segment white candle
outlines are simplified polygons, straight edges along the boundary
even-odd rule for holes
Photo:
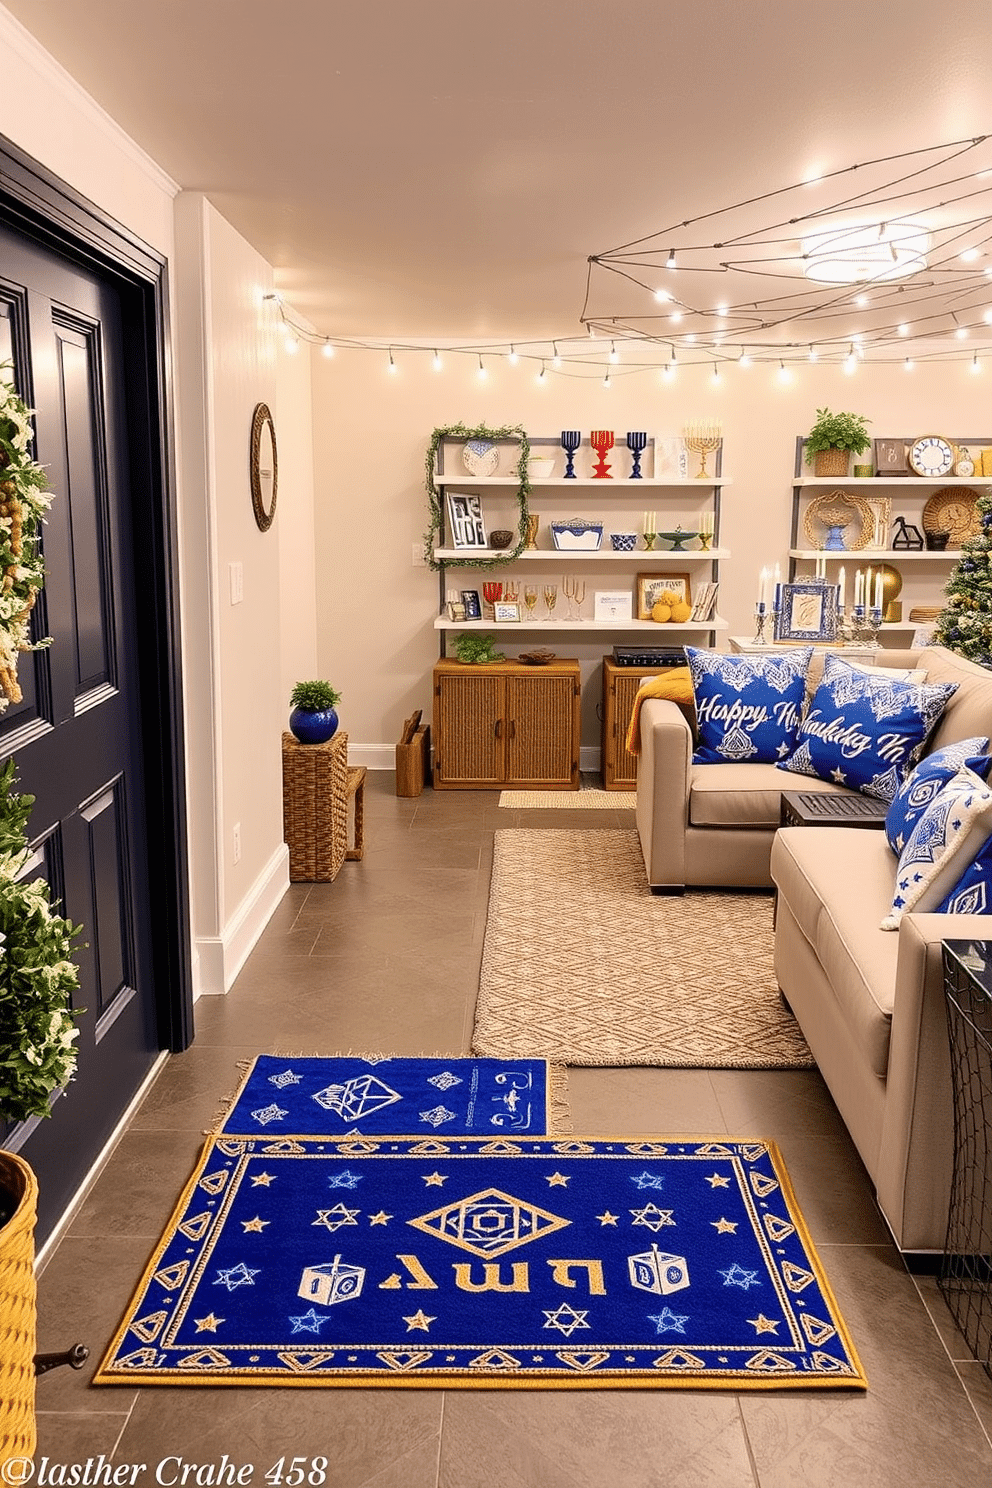
[[[854,597],[854,605],[857,607],[863,604],[863,591],[864,577],[862,571],[858,569],[855,576]]]
[[[883,591],[883,576],[880,571],[876,571],[875,579],[874,608],[878,609],[882,609]]]
[[[845,567],[842,565],[839,570],[838,581],[838,603],[839,607],[843,608],[845,604],[845,594],[846,578]]]

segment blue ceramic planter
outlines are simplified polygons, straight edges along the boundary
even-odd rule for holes
[[[294,708],[289,715],[289,727],[295,738],[302,744],[318,744],[328,741],[335,733],[338,726],[338,715],[333,707],[322,711],[312,711],[300,708]]]

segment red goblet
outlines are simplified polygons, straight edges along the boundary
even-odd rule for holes
[[[611,470],[605,459],[606,453],[614,447],[615,439],[613,431],[601,431],[590,432],[590,444],[598,452],[599,460],[593,470],[593,478],[612,478]]]

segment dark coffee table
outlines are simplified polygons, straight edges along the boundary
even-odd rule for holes
[[[861,828],[881,828],[884,824],[888,807],[887,803],[859,794],[841,794],[813,792],[787,792],[781,795],[780,826],[825,826],[834,825]]]

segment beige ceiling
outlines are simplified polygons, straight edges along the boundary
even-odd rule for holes
[[[988,0],[953,0],[945,9],[917,0],[531,0],[281,0],[4,0],[5,5],[152,157],[185,188],[201,190],[274,267],[285,299],[326,336],[521,341],[576,334],[583,305],[588,256],[807,177],[878,157],[983,134],[992,129],[992,25]],[[618,314],[620,281],[609,275],[592,313]]]

